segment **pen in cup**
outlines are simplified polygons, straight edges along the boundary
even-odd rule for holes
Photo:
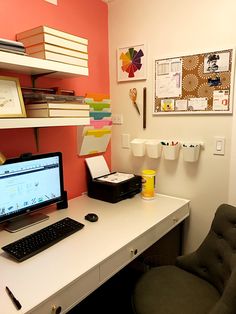
[[[20,303],[15,297],[9,288],[6,286],[6,289],[7,293],[14,304],[19,311],[21,308],[22,307]]]

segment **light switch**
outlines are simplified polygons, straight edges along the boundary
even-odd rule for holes
[[[130,148],[130,134],[122,134],[122,148]]]
[[[221,140],[217,140],[216,143],[216,149],[218,152],[222,151],[222,141]]]
[[[225,137],[214,137],[214,150],[213,154],[216,155],[224,155],[225,153]]]
[[[122,125],[123,123],[123,115],[121,114],[112,114],[112,123],[115,125]]]

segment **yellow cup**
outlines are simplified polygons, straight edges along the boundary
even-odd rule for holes
[[[149,170],[147,169],[142,171],[142,193],[141,191],[142,198],[147,199],[153,199],[155,196],[155,179],[156,171],[154,170]]]

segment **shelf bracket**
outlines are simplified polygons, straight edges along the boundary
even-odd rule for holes
[[[39,150],[39,128],[38,127],[34,127],[34,136],[37,153]]]
[[[56,71],[52,71],[50,72],[37,74],[33,74],[31,75],[32,87],[35,87],[35,83],[38,78],[51,74],[56,73]]]

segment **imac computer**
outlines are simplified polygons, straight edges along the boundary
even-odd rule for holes
[[[8,159],[5,164],[0,165],[0,224],[4,223],[4,228],[10,232],[14,232],[22,229],[28,226],[49,218],[48,216],[42,213],[36,212],[49,205],[63,201],[64,190],[63,179],[62,154],[59,152],[54,152],[52,153],[41,154],[24,157]]]

